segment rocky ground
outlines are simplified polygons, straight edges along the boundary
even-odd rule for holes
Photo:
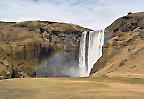
[[[106,36],[110,37],[108,41],[106,41],[103,50],[103,55],[94,66],[91,73],[92,74],[95,76],[100,76],[119,77],[144,77],[144,60],[143,62],[144,56],[144,13],[142,12],[140,13],[129,13],[129,15],[122,17],[118,19],[110,25],[110,26],[106,28],[105,32]]]

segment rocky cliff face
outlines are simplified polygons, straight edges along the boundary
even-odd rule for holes
[[[12,22],[0,22],[0,78],[4,78],[23,77],[31,77],[36,75],[35,66],[37,66],[42,63],[41,62],[49,57],[54,53],[58,51],[64,51],[70,53],[71,57],[67,56],[69,58],[73,59],[77,58],[76,53],[77,52],[78,52],[79,41],[81,36],[82,31],[88,31],[89,29],[84,28],[77,25],[61,23],[44,21],[28,21],[26,22],[22,22],[18,23]]]
[[[144,56],[144,13],[142,12],[140,13],[129,13],[129,15],[122,17],[118,19],[114,22],[108,27],[106,28],[105,33],[106,37],[110,38],[108,39],[107,40],[103,48],[103,55],[95,65],[91,72],[92,75],[97,76],[103,76],[122,77],[144,77],[144,60],[143,62]]]

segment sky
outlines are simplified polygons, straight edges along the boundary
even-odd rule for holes
[[[127,15],[128,12],[140,12],[144,11],[144,0],[1,0],[0,3],[0,21],[14,21],[18,22],[21,21],[40,20],[61,22],[77,24],[82,26],[85,27],[90,28],[95,30],[99,29],[103,29],[112,23],[113,21],[122,16]]]

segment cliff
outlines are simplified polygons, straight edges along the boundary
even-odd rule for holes
[[[119,77],[144,77],[144,60],[143,62],[144,56],[144,12],[139,12],[141,13],[130,13],[126,16],[120,18],[115,21],[109,26],[105,29],[105,34],[106,40],[105,44],[103,48],[103,54],[102,56],[94,66],[94,67],[91,72],[92,75],[95,76],[100,76]]]
[[[89,29],[81,27],[77,25],[64,23],[53,22],[45,21],[28,21],[24,22],[18,22],[20,23],[12,22],[0,22],[0,79],[5,78],[26,77],[34,77],[36,74],[36,66],[37,66],[42,63],[45,59],[49,58],[52,54],[62,50],[63,51],[67,52],[72,57],[68,56],[65,57],[76,60],[75,58],[77,58],[77,54],[74,52],[78,52],[80,38],[83,31],[88,31]]]

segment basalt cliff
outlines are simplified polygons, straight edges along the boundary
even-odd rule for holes
[[[0,22],[0,77],[1,79],[6,78],[27,77],[35,77],[36,75],[36,71],[40,68],[36,68],[36,66],[40,65],[45,63],[45,60],[49,59],[52,55],[58,52],[62,52],[66,53],[64,61],[69,62],[72,60],[77,60],[78,56],[77,56],[81,34],[81,33],[85,31],[89,31],[89,29],[81,27],[77,25],[71,24],[62,23],[45,21],[27,21],[25,22],[17,22],[19,23],[13,22]],[[45,75],[40,72],[39,71],[39,76],[42,76]],[[59,60],[54,60],[53,64],[54,63],[58,61]],[[57,72],[61,72],[59,71],[54,71]]]

